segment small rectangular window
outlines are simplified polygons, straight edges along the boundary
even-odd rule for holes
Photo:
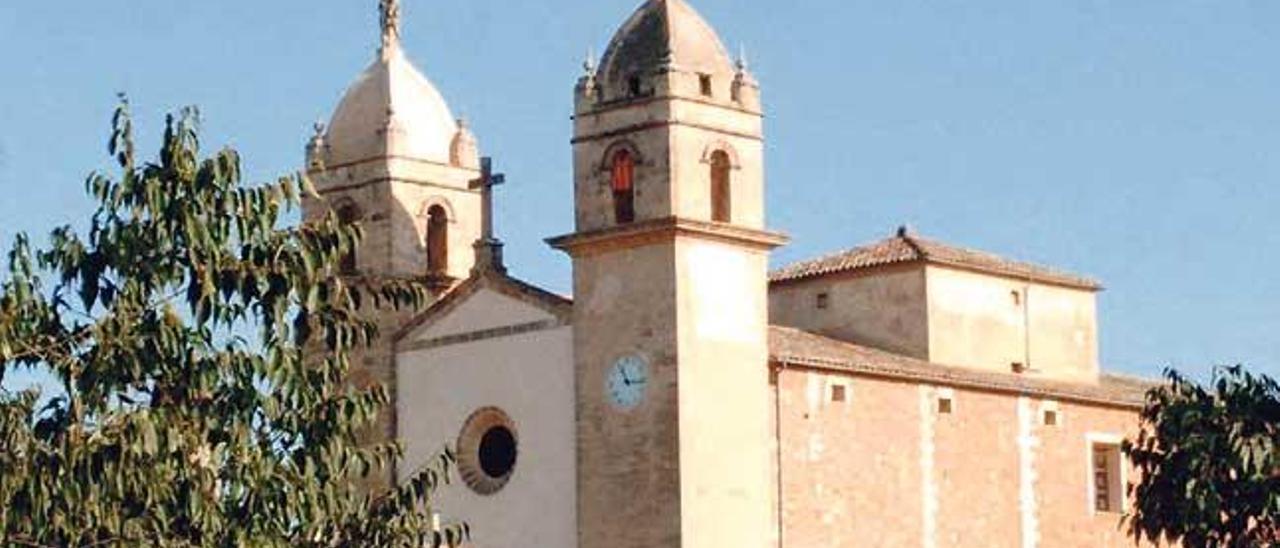
[[[1046,426],[1057,426],[1058,422],[1058,415],[1057,411],[1053,410],[1045,410],[1043,416],[1043,424]]]
[[[1096,512],[1118,513],[1122,511],[1123,503],[1123,487],[1120,476],[1122,461],[1122,455],[1119,445],[1111,444],[1095,443],[1092,447],[1092,483],[1093,505]]]
[[[815,305],[817,309],[824,310],[830,308],[830,294],[825,292],[816,295]]]
[[[705,74],[700,74],[699,77],[702,96],[710,97],[713,95],[712,76]]]
[[[847,401],[848,393],[848,386],[841,384],[835,384],[831,386],[831,402],[843,402]]]
[[[938,415],[949,415],[954,414],[956,410],[955,397],[955,393],[953,389],[949,388],[936,388],[934,393],[935,399],[935,410]]]

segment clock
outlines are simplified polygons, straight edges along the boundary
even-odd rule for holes
[[[637,355],[627,355],[616,360],[607,372],[605,380],[605,390],[608,401],[615,407],[622,410],[630,410],[639,406],[644,400],[650,378],[649,363],[644,357]]]

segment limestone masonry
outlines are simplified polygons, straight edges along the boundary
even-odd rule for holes
[[[371,436],[398,437],[408,453],[384,481],[404,477],[447,445],[458,449],[461,481],[441,494],[444,517],[471,523],[477,548],[1088,547],[1128,545],[1120,527],[1131,469],[1119,452],[1120,441],[1134,433],[1147,382],[1103,373],[1098,362],[1097,281],[932,240],[904,228],[870,244],[768,272],[770,251],[788,241],[766,224],[763,110],[759,85],[744,59],[733,60],[712,28],[685,0],[648,0],[623,23],[599,62],[589,61],[572,89],[575,232],[547,240],[572,260],[574,298],[553,294],[510,276],[491,228],[491,191],[501,180],[481,158],[476,138],[401,48],[398,0],[382,0],[383,38],[377,57],[345,93],[328,126],[319,126],[307,147],[307,169],[320,195],[304,201],[306,219],[332,212],[365,228],[365,244],[342,265],[353,281],[392,277],[422,280],[432,289],[434,303],[419,314],[389,313],[377,318],[385,338],[358,358],[354,381],[386,383],[397,402]]]

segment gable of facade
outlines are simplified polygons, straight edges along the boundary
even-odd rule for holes
[[[440,491],[437,501],[446,518],[474,524],[473,544],[480,547],[531,546],[573,546],[576,536],[574,405],[570,316],[571,302],[495,271],[481,271],[451,290],[401,331],[396,348],[396,378],[402,396],[397,401],[397,436],[405,446],[405,456],[397,471],[402,480],[448,445],[456,451],[461,482]]]
[[[454,337],[501,331],[509,332],[521,329],[533,330],[542,327],[567,324],[572,313],[572,302],[568,299],[498,272],[482,272],[457,285],[445,293],[426,310],[406,324],[395,337],[399,348],[408,348]]]

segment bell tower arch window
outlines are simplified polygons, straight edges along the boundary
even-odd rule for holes
[[[354,224],[360,221],[361,215],[358,206],[349,202],[338,207],[336,213],[337,219],[340,225],[345,226]],[[357,250],[351,249],[340,258],[338,267],[340,274],[347,275],[357,274],[358,270]]]
[[[616,151],[611,157],[611,186],[613,198],[615,223],[620,224],[626,224],[635,221],[635,156],[630,150],[623,148]]]
[[[711,221],[727,223],[732,221],[732,189],[731,179],[732,163],[729,154],[721,149],[711,153],[710,162],[710,179]]]
[[[442,205],[436,204],[429,207],[427,211],[427,266],[428,274],[434,275],[443,274],[448,270],[448,215],[446,210]]]

